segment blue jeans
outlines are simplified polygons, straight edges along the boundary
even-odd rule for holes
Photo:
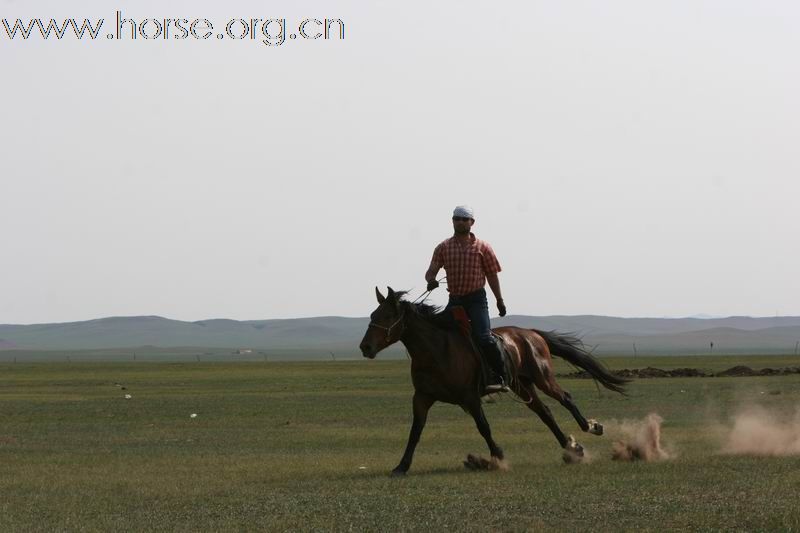
[[[496,346],[490,332],[490,321],[488,309],[488,303],[485,289],[482,288],[477,291],[460,296],[450,295],[448,303],[445,309],[447,311],[454,306],[459,306],[463,307],[471,322],[472,334],[483,351],[486,348],[492,349]]]

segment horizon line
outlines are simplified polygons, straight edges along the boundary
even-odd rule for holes
[[[184,320],[157,315],[144,314],[142,315],[115,315],[79,320],[47,322],[17,323],[0,323],[0,327],[5,326],[37,326],[73,324],[112,319],[139,319],[146,318],[166,320],[194,324],[213,321],[251,322],[260,322],[288,320],[299,320],[333,318],[356,319],[368,319],[368,316],[320,315],[282,318],[234,319],[221,317],[196,320]],[[585,313],[586,314],[555,314],[543,315],[521,314],[510,314],[503,318],[507,319],[515,316],[539,318],[556,317],[596,317],[620,319],[680,320],[690,319],[695,320],[721,320],[735,318],[762,319],[789,318],[800,318],[800,315],[771,315],[767,316],[741,315],[710,315],[702,313],[686,316],[626,316]],[[502,317],[494,316],[490,319],[495,320]]]

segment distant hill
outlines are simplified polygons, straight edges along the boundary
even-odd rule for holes
[[[4,339],[0,338],[0,350],[5,350],[18,348],[17,345],[12,342],[8,341]]]
[[[114,317],[80,322],[27,325],[0,325],[0,350],[88,350],[129,348],[145,346],[160,347],[197,347],[285,351],[298,354],[306,352],[320,354],[336,353],[341,356],[357,356],[359,343],[369,323],[369,318],[325,317],[247,321],[214,319],[191,322],[179,321],[156,316]],[[626,318],[586,315],[580,316],[532,316],[517,315],[493,320],[493,326],[508,325],[576,333],[599,354],[632,354],[635,343],[637,354],[686,354],[709,353],[712,341],[715,353],[792,353],[800,336],[800,317],[735,317],[708,319],[692,318],[671,319],[659,318]],[[404,353],[401,346],[392,350],[395,355]]]
[[[797,342],[800,338],[800,326],[785,326],[752,330],[747,330],[724,327],[712,328],[703,330],[647,335],[616,335],[610,334],[588,335],[584,338],[588,344],[597,346],[597,354],[626,354],[653,355],[722,353],[727,354],[780,354],[793,353]],[[713,341],[713,352],[711,347]]]
[[[775,327],[800,326],[800,317],[748,317],[738,316],[712,319],[698,318],[626,318],[591,315],[562,316],[558,315],[540,317],[518,315],[495,319],[493,326],[512,324],[524,327],[535,327],[539,329],[554,329],[580,332],[586,335],[607,334],[651,335],[707,330],[717,328],[729,328],[752,331]]]
[[[274,349],[291,348],[357,346],[369,321],[365,318],[324,317],[254,321],[241,321],[218,319],[189,322],[173,320],[155,316],[115,317],[80,322],[30,325],[0,325],[0,337],[16,344],[18,349],[63,349],[67,350],[80,349],[118,348],[142,346],[175,347],[186,346],[209,347],[241,347]]]

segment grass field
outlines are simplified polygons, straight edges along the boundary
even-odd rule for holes
[[[773,458],[719,455],[720,437],[715,424],[725,424],[741,406],[751,401],[790,417],[800,404],[800,376],[737,378],[677,378],[634,381],[628,398],[597,391],[590,380],[561,380],[585,415],[605,421],[640,418],[653,411],[664,417],[663,440],[677,458],[659,463],[618,463],[609,459],[613,433],[602,437],[581,434],[566,410],[547,400],[562,427],[577,437],[594,459],[588,464],[565,465],[551,432],[526,407],[504,398],[485,407],[497,441],[504,448],[512,468],[506,472],[467,472],[460,463],[468,452],[488,454],[470,418],[455,406],[434,405],[409,475],[402,480],[387,477],[403,452],[409,427],[411,387],[407,361],[300,362],[0,364],[0,531],[261,530],[636,530],[695,529],[800,530],[800,457]],[[756,368],[798,365],[797,357],[742,357],[621,358],[605,360],[614,368],[688,367],[721,370],[740,363]]]

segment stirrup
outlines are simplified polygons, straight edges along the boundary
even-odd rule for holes
[[[501,393],[509,392],[510,390],[501,377],[498,383],[493,383],[486,385],[485,390],[486,393],[494,393],[503,392]]]

